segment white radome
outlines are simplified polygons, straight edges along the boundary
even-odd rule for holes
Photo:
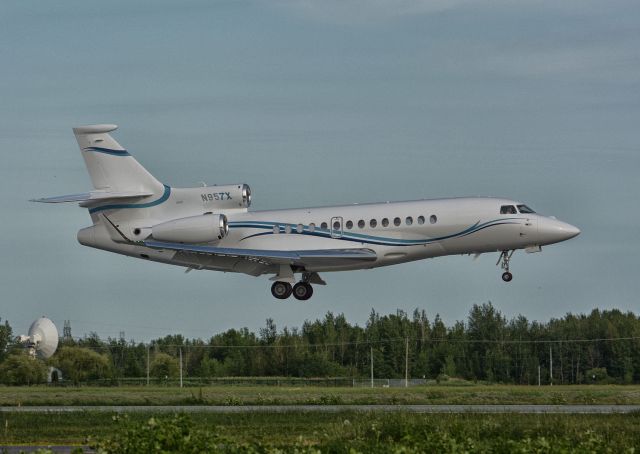
[[[58,331],[54,323],[49,319],[43,316],[32,323],[27,334],[34,345],[37,356],[43,359],[46,359],[52,356],[55,352],[57,348],[59,340],[58,335]]]

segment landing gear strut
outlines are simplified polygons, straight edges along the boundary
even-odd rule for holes
[[[501,268],[505,271],[502,275],[502,280],[505,282],[509,282],[513,279],[513,275],[509,270],[509,263],[512,256],[515,250],[509,251],[504,249],[501,254],[496,265],[501,265]]]

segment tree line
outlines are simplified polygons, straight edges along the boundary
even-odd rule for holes
[[[84,338],[62,340],[57,352],[46,364],[32,361],[14,342],[11,328],[7,322],[0,326],[0,381],[8,384],[37,383],[44,380],[44,372],[49,365],[59,368],[67,380],[78,383],[99,379],[116,380],[129,377],[145,377],[148,373],[156,382],[176,377],[182,360],[183,376],[210,379],[218,377],[335,377],[368,378],[372,359],[374,378],[403,378],[407,366],[410,378],[445,380],[454,378],[495,383],[534,384],[538,383],[571,384],[599,382],[624,383],[640,383],[640,317],[631,312],[593,309],[590,314],[570,314],[546,322],[530,321],[522,315],[509,320],[489,302],[472,307],[466,320],[447,326],[437,314],[432,320],[425,311],[417,309],[410,315],[400,310],[393,314],[382,315],[372,310],[364,327],[349,323],[343,314],[327,313],[323,319],[304,322],[300,328],[277,328],[272,319],[267,319],[264,327],[255,332],[245,328],[227,330],[208,339],[188,339],[179,334],[169,335],[146,343],[110,338],[103,340],[94,332]]]

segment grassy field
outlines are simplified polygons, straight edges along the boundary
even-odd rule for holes
[[[408,388],[374,388],[300,387],[234,386],[216,386],[183,388],[162,386],[80,387],[49,387],[43,386],[21,387],[0,387],[0,406],[56,405],[212,405],[345,404],[640,404],[640,386],[593,385],[547,386],[473,385],[462,386],[440,385],[430,385]]]
[[[275,452],[279,449],[288,452],[410,452],[631,452],[640,450],[640,415],[488,415],[466,414],[425,415],[407,414],[379,414],[346,412],[337,414],[308,413],[248,414],[193,414],[187,417],[193,437],[199,433],[215,438],[219,452]],[[67,414],[60,413],[44,414],[7,413],[1,415],[3,428],[0,444],[86,444],[88,436],[94,442],[134,426],[148,426],[152,414],[135,414],[117,417],[109,413],[86,412]],[[157,428],[157,421],[173,418],[169,415],[155,418],[151,421]]]

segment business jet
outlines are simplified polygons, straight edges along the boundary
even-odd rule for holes
[[[248,184],[217,185],[188,188],[174,188],[160,182],[138,163],[130,153],[109,135],[118,126],[105,124],[78,127],[73,129],[94,188],[91,192],[32,200],[47,203],[76,202],[88,209],[93,225],[79,230],[77,240],[83,245],[141,259],[186,267],[186,271],[205,270],[244,273],[252,276],[273,275],[271,291],[274,298],[308,300],[313,294],[312,284],[327,285],[318,273],[375,268],[424,259],[457,254],[499,253],[497,264],[503,269],[502,280],[511,282],[510,261],[515,251],[539,252],[543,246],[565,241],[578,235],[581,231],[570,224],[538,214],[524,203],[510,199],[482,197],[454,198],[261,211],[249,211],[252,195]]]

